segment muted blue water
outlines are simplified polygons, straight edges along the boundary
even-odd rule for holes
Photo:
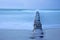
[[[29,33],[32,31],[28,30],[0,30],[0,40],[29,40],[31,38],[29,38],[31,34]]]
[[[14,20],[15,21],[20,21],[21,20],[26,21],[30,21],[31,22],[32,20],[32,23],[35,16],[35,10],[31,10],[23,9],[0,9],[0,19],[1,19],[5,21],[6,21],[7,18],[7,21],[13,20],[12,21]],[[60,10],[59,9],[53,10],[55,9],[50,10],[52,9],[48,10],[50,9],[45,10],[47,9],[43,10],[38,10],[40,11],[41,23],[44,25],[49,25],[56,24],[60,24]],[[24,17],[23,19],[21,16],[21,15]],[[1,17],[1,15],[2,15],[2,16]],[[2,20],[0,20],[0,21],[1,21]]]
[[[0,10],[0,40],[32,40],[30,39],[33,26],[35,14],[35,12],[30,11],[32,10],[27,11],[19,10],[11,10],[13,9],[9,10],[3,9],[4,10]],[[45,40],[60,40],[60,28],[59,30],[60,26],[60,10],[48,10],[50,11],[46,10],[45,12],[40,11],[41,22],[43,26],[43,28],[48,28],[44,30],[44,32]],[[49,28],[56,28],[54,29],[47,29]],[[11,29],[17,29],[15,30],[9,30]],[[33,9],[33,11],[34,11],[34,10]],[[57,28],[59,29],[56,29]],[[19,29],[19,30],[18,31],[18,29]],[[21,31],[21,29],[22,29],[22,30]],[[24,30],[25,29],[27,30]]]
[[[33,40],[31,39],[30,39],[32,31],[33,30],[17,30],[5,29],[0,29],[0,40]],[[44,29],[44,40],[60,40],[60,29],[58,28],[53,28],[49,29]]]

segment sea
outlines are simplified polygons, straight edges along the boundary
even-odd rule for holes
[[[32,30],[17,30],[13,29],[15,30],[11,29],[0,29],[0,40],[34,40],[29,38],[32,36]],[[44,29],[44,40],[60,40],[60,28],[51,28],[49,29]]]
[[[32,35],[32,30],[30,29],[33,29],[34,18],[35,16],[35,12],[32,12],[32,10],[25,10],[21,9],[23,10],[18,9],[20,10],[14,9],[0,9],[0,40],[35,40],[30,38]],[[41,22],[43,26],[45,23],[46,26],[43,27],[44,37],[43,39],[46,40],[60,40],[60,10],[54,10],[50,11],[52,10],[47,10],[43,12],[41,9],[40,12],[42,16],[40,16],[41,18]],[[33,11],[35,11],[34,9]],[[33,15],[33,13],[34,13],[34,14]],[[47,24],[48,25],[46,25],[46,24]]]

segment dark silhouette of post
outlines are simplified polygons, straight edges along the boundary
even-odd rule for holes
[[[43,40],[44,34],[43,36],[44,33],[43,32],[42,25],[40,19],[40,14],[38,10],[36,13],[36,15],[34,20],[34,24],[33,35],[31,36],[34,36],[30,38],[32,39],[39,40]]]

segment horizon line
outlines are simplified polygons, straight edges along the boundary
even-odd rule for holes
[[[0,10],[38,10],[36,9],[24,9],[12,8],[0,8]],[[37,9],[40,10],[60,10],[60,9]]]

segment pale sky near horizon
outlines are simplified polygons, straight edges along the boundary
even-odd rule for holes
[[[27,12],[13,11],[0,11],[0,29],[33,29],[34,18],[35,12]],[[0,0],[0,6],[1,10],[2,8],[7,9],[60,9],[60,0]],[[47,28],[45,27],[50,28],[50,27],[53,28],[50,26],[54,26],[52,27],[54,28],[60,28],[60,12],[40,12],[41,14],[41,22],[43,26],[43,28]],[[59,27],[57,27],[57,26],[58,26]]]
[[[20,9],[18,8],[23,9],[60,9],[60,0],[0,0],[0,8],[13,8],[18,9],[16,8]]]

